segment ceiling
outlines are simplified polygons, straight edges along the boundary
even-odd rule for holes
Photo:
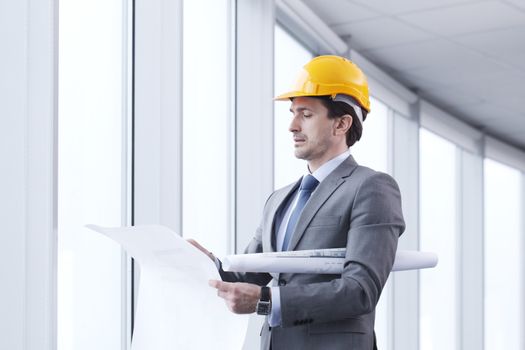
[[[350,47],[360,53],[404,85],[416,92],[423,98],[480,130],[525,150],[525,0],[492,1],[488,0],[467,1],[455,0],[303,0],[313,11],[342,38],[349,38]]]

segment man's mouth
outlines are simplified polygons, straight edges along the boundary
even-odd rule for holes
[[[305,138],[297,136],[294,136],[293,139],[295,144],[298,145],[296,144],[301,144],[305,142],[306,141]]]

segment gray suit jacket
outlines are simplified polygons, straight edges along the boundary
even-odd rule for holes
[[[268,350],[271,342],[272,350],[291,349],[341,349],[372,350],[374,345],[374,329],[375,308],[394,261],[398,238],[405,228],[401,207],[400,192],[395,180],[388,175],[357,165],[351,155],[325,179],[312,194],[301,215],[290,244],[290,250],[298,250],[347,247],[345,266],[342,275],[300,274],[232,273],[220,271],[224,281],[242,281],[266,286],[273,278],[280,287],[282,324],[271,329],[266,321],[261,332],[261,349]],[[299,186],[300,181],[275,191],[269,198],[264,209],[262,222],[244,253],[275,252],[276,225],[283,207]]]

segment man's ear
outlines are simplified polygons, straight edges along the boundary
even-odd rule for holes
[[[337,135],[342,135],[346,134],[349,129],[350,129],[353,123],[353,119],[351,115],[347,114],[343,115],[343,116],[336,118],[334,126],[334,134]]]

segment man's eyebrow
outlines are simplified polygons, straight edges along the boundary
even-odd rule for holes
[[[301,112],[306,110],[311,111],[309,108],[305,107],[299,107],[295,110],[298,112]],[[294,113],[294,110],[291,108],[288,110],[292,113]]]

